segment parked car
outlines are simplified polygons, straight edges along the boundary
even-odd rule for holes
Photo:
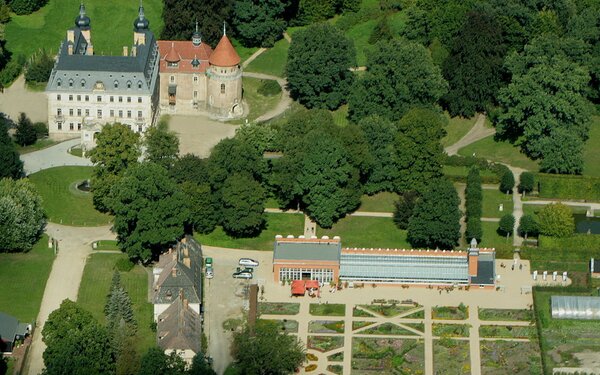
[[[212,257],[207,257],[205,260],[205,265],[207,268],[212,267],[213,263],[213,261]]]
[[[236,272],[232,274],[233,278],[244,279],[251,279],[253,278],[253,274],[250,272],[246,271],[242,271],[240,272]]]
[[[240,259],[239,260],[239,264],[240,266],[251,267],[257,267],[259,266],[259,262],[249,258],[242,258]]]
[[[214,272],[212,267],[207,267],[205,273],[205,277],[208,279],[212,279],[214,276]]]
[[[236,267],[236,272],[251,272],[251,274],[254,270],[253,268],[249,267]]]

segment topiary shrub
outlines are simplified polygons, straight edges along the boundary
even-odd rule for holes
[[[128,272],[132,270],[135,265],[130,259],[126,258],[121,258],[116,262],[115,267],[118,271],[124,272]]]
[[[257,90],[258,94],[265,96],[274,96],[282,92],[281,87],[277,81],[273,80],[263,80],[261,84]]]
[[[306,371],[304,372],[311,372],[317,369],[317,364],[313,364],[306,366],[304,370]]]

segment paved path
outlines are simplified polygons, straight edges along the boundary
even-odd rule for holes
[[[96,240],[105,239],[116,239],[115,235],[111,233],[109,226],[97,227],[72,227],[49,223],[45,231],[49,236],[58,240],[59,250],[52,267],[45,289],[36,323],[36,327],[27,360],[25,373],[36,375],[42,372],[44,365],[42,356],[46,347],[42,340],[41,334],[44,325],[50,313],[59,307],[60,303],[65,299],[77,300],[78,291],[87,258],[91,253],[91,243]]]
[[[24,170],[27,175],[46,169],[59,166],[92,166],[93,164],[89,159],[75,156],[68,153],[67,150],[72,147],[80,144],[80,138],[65,141],[50,147],[37,151],[21,155],[21,159],[24,163]]]
[[[260,48],[247,59],[242,63],[242,68],[244,68],[244,69],[253,61],[259,56],[267,50],[266,48]]]
[[[9,87],[4,89],[4,93],[0,93],[0,112],[6,113],[10,118],[16,122],[20,113],[23,112],[34,122],[47,122],[47,97],[43,91],[33,91],[26,89],[25,82],[23,75],[20,75],[14,83]]]
[[[253,78],[270,80],[274,80],[278,82],[282,90],[282,94],[281,98],[279,102],[275,108],[263,114],[253,121],[258,123],[267,121],[277,117],[284,113],[288,109],[292,103],[292,100],[289,94],[287,87],[287,81],[283,78],[271,75],[263,74],[261,73],[243,72],[243,76]]]
[[[475,124],[468,133],[464,136],[457,142],[445,148],[446,153],[449,155],[456,155],[458,152],[458,150],[470,144],[487,137],[495,133],[495,128],[485,128],[485,122],[486,116],[480,113],[477,120]]]
[[[514,176],[515,182],[515,186],[512,193],[513,199],[513,215],[515,219],[515,222],[513,230],[513,246],[521,246],[524,239],[519,235],[518,228],[521,218],[523,215],[523,207],[521,197],[521,195],[519,194],[517,185],[520,178],[521,173],[525,172],[526,170],[508,165],[505,165],[510,169]]]

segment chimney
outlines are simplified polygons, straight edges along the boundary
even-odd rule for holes
[[[128,56],[128,48],[127,46],[123,46],[123,56]]]
[[[479,249],[477,246],[477,241],[473,238],[471,242],[470,246],[468,250],[468,262],[469,276],[474,277],[478,276],[478,263]]]
[[[133,57],[136,57],[137,55],[137,47],[135,46],[133,46],[131,52]]]
[[[186,267],[191,268],[191,262],[189,257],[185,257],[184,259],[183,257],[183,263]]]
[[[74,45],[70,44],[68,46],[68,55],[73,55],[73,46]]]
[[[67,42],[74,43],[74,30],[67,30]]]
[[[177,269],[174,267],[171,272],[171,273],[173,277],[177,277]]]

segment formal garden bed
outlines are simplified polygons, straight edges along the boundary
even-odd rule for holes
[[[367,327],[375,323],[376,322],[358,321],[353,321],[352,324],[352,328],[353,330],[357,330],[362,328]]]
[[[543,374],[539,349],[538,342],[520,342],[500,340],[493,341],[481,341],[480,347],[481,357],[481,371],[482,375],[530,374]]]
[[[411,331],[392,323],[387,322],[382,324],[381,324],[371,328],[361,331],[360,334],[367,334],[388,335],[392,335],[413,336],[417,336],[416,332]]]
[[[385,317],[392,317],[400,314],[414,309],[419,306],[409,305],[387,304],[372,304],[370,305],[359,305],[359,307],[369,310]]]
[[[455,340],[448,338],[443,338],[438,340],[433,340],[433,353],[434,373],[438,375],[446,375],[471,374],[470,357],[470,346],[469,341],[463,340]]]
[[[438,306],[432,307],[432,319],[447,320],[463,320],[468,318],[468,307],[461,303],[458,307]]]
[[[483,325],[479,327],[479,333],[482,338],[535,338],[536,335],[534,326],[510,326],[488,325]]]
[[[408,314],[402,317],[402,319],[424,319],[424,310],[422,309],[419,310]]]
[[[463,324],[432,324],[432,333],[434,336],[445,337],[469,337],[469,325]]]
[[[308,341],[307,345],[308,349],[312,349],[316,350],[320,352],[327,352],[336,349],[338,349],[344,346],[344,337],[340,336],[308,336]]]
[[[308,327],[308,333],[344,333],[344,321],[317,320],[318,321],[310,321]]]
[[[420,340],[408,339],[354,338],[352,346],[352,367],[353,373],[368,374],[386,374],[399,373],[416,374],[423,373],[424,369],[424,343]]]
[[[280,320],[276,319],[268,319],[266,320],[276,324],[279,325],[280,329],[288,333],[297,333],[298,331],[298,325],[299,327],[298,321],[294,320],[284,319]]]
[[[299,303],[274,302],[259,302],[258,305],[259,310],[259,314],[276,315],[295,315],[299,313],[300,305]]]
[[[327,357],[328,361],[333,362],[342,362],[344,358],[344,353],[342,352],[338,352]]]
[[[311,315],[320,316],[345,316],[345,304],[330,304],[326,303],[324,304],[319,304],[311,303],[309,307],[309,311]]]
[[[341,365],[336,364],[334,365],[328,365],[327,370],[336,374],[341,375],[343,374],[343,366]]]
[[[533,311],[525,309],[491,309],[479,308],[479,319],[486,321],[533,321]]]
[[[355,306],[353,309],[353,317],[374,317],[374,315],[362,309]]]

